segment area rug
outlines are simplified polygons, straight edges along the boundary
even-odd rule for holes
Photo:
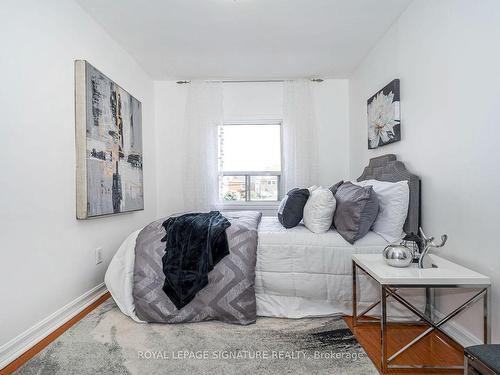
[[[75,325],[18,370],[16,374],[36,374],[40,375],[67,374],[89,375],[98,374],[239,374],[379,374],[341,317],[296,319],[259,318],[256,324],[241,326],[212,322],[170,325],[154,324],[138,324],[120,312],[112,299],[108,300]]]

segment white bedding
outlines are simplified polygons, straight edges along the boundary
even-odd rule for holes
[[[357,253],[381,253],[387,242],[374,232],[370,232],[351,246],[334,229],[321,234],[314,234],[301,224],[293,229],[284,229],[275,217],[262,217],[258,232],[258,243],[255,285],[258,315],[295,318],[341,314],[351,314],[352,302],[352,264],[351,255]],[[122,312],[138,322],[143,322],[136,316],[132,293],[135,250],[135,244],[139,229],[126,238],[111,261],[105,276],[105,284]],[[377,285],[368,276],[359,275],[359,289],[360,309],[371,304],[378,299],[379,291]],[[390,317],[404,317],[409,316],[406,311],[398,306],[388,309]],[[417,307],[422,307],[424,302],[421,291],[414,291],[418,298],[411,298]]]
[[[372,231],[352,245],[347,242],[334,230],[319,234],[312,233],[302,224],[292,229],[285,229],[275,217],[263,217],[259,227],[255,286],[257,302],[257,315],[262,316],[270,316],[296,318],[342,314],[352,314],[352,254],[361,253],[381,253],[388,242]],[[379,289],[376,283],[367,276],[359,275],[359,308],[367,307],[379,298]],[[399,306],[388,308],[389,315],[394,318],[408,316],[407,312]],[[424,300],[418,297],[418,301],[412,299],[418,306],[422,306]],[[421,291],[417,291],[417,295],[422,295]]]
[[[105,283],[109,292],[110,292],[117,305],[124,314],[129,316],[137,322],[143,322],[135,315],[135,308],[132,294],[133,282],[133,275],[135,259],[135,246],[137,237],[142,228],[129,235],[121,245],[111,261],[105,275]]]

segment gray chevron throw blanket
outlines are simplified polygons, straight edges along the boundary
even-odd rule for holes
[[[133,296],[136,313],[139,319],[149,322],[164,323],[176,323],[197,322],[207,320],[219,320],[229,323],[246,325],[256,322],[256,306],[254,286],[257,243],[257,230],[261,217],[261,213],[249,211],[243,212],[224,212],[222,213],[232,224],[226,231],[230,253],[220,261],[208,275],[208,285],[198,292],[196,296],[189,304],[178,310],[162,289],[165,277],[163,273],[162,260],[165,249],[165,243],[160,240],[166,234],[162,224],[166,218],[155,221],[144,228],[139,234],[136,241],[133,286]]]

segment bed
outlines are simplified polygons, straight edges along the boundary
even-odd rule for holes
[[[238,224],[230,229],[238,239],[238,225],[251,236],[256,233],[256,243],[245,249],[247,256],[240,251],[241,259],[256,259],[255,269],[245,271],[255,283],[247,286],[244,306],[236,306],[230,292],[227,299],[210,303],[214,307],[202,312],[192,311],[189,322],[214,318],[211,313],[224,303],[232,309],[254,309],[259,316],[295,318],[350,314],[352,306],[352,254],[367,253],[380,253],[388,243],[376,233],[371,232],[351,245],[332,229],[322,234],[315,234],[302,225],[289,229],[284,229],[275,217],[260,217],[260,213],[245,212],[239,213],[225,213],[233,220],[242,220],[246,215],[248,220],[261,223],[251,226]],[[160,220],[133,233],[123,242],[110,264],[105,277],[106,284],[121,311],[138,322],[144,321],[136,315],[137,287],[142,280],[137,281],[137,271],[134,267],[137,250],[138,238],[147,227],[155,226],[157,239],[162,236]],[[405,234],[417,233],[420,217],[420,181],[417,175],[411,174],[393,154],[371,159],[358,181],[372,179],[393,182],[404,180],[409,181],[410,199],[408,213],[404,228]],[[360,308],[371,305],[379,296],[379,289],[370,278],[361,276],[359,283]],[[211,276],[213,280],[203,292],[215,294],[224,287],[216,284],[226,272],[221,269],[226,266],[224,261],[214,269]],[[147,297],[152,304],[160,298],[165,298],[161,293],[161,289],[148,287],[143,297]],[[407,312],[397,306],[389,306],[388,313],[391,318],[407,318]],[[413,290],[414,296],[404,295],[419,307],[424,307],[424,293]],[[150,252],[161,258],[162,248],[160,242],[155,242],[155,246]],[[164,322],[184,322],[173,315],[168,319],[160,318],[151,321]],[[160,268],[151,276],[151,280],[164,278]],[[248,298],[249,291],[255,295],[255,303]],[[228,262],[241,262],[237,259],[227,258]],[[206,307],[207,303],[202,301],[197,305]],[[251,323],[251,319],[245,319],[244,324]],[[222,312],[223,317],[229,314],[227,310]],[[156,267],[162,262],[156,259]],[[170,302],[163,301],[164,306]]]

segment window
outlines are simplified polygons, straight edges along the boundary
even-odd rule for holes
[[[220,199],[225,202],[253,202],[278,201],[281,196],[280,182],[281,170],[281,122],[275,122],[268,121],[260,123],[226,123],[219,128],[219,155],[221,176],[219,187]]]

